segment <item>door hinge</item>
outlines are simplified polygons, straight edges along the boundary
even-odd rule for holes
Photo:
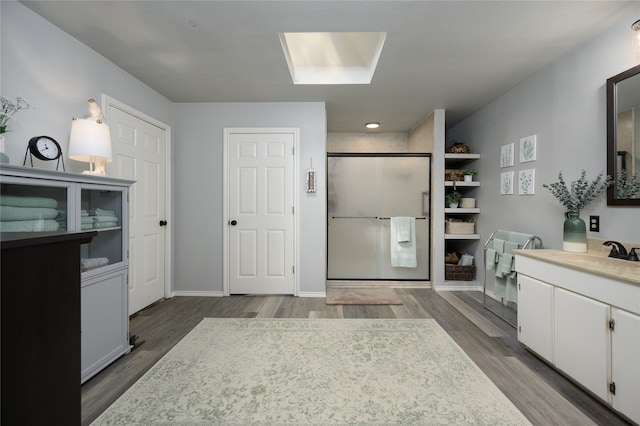
[[[292,206],[292,214],[295,214],[295,206]]]
[[[614,319],[610,319],[608,323],[609,330],[614,331],[615,331],[615,321]]]
[[[616,387],[615,382],[611,382],[609,385],[609,392],[613,395],[617,394],[616,393]]]
[[[295,156],[295,147],[292,147],[292,155]]]
[[[295,274],[295,266],[292,266],[292,273]]]

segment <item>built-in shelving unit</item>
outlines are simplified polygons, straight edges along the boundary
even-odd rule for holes
[[[445,255],[451,251],[470,252],[476,251],[470,249],[470,245],[475,245],[481,237],[480,234],[474,233],[463,234],[453,233],[446,233],[446,230],[444,235],[445,243]],[[444,156],[444,169],[464,169],[469,165],[480,159],[480,154],[474,153],[456,154],[458,153],[446,153]],[[445,190],[445,195],[455,190],[462,194],[463,197],[473,197],[474,191],[482,185],[476,176],[473,181],[457,181],[445,180],[444,184]],[[477,220],[480,213],[480,209],[477,205],[473,208],[464,208],[460,207],[452,208],[446,206],[446,201],[442,200],[445,205],[444,211],[445,219],[454,218],[459,218],[467,221],[471,219]]]

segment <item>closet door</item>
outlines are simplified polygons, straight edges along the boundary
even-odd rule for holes
[[[430,201],[430,155],[381,154],[329,154],[328,161],[328,266],[327,276],[329,280],[430,280],[430,247],[429,217]],[[390,217],[407,216],[416,218],[415,225],[417,268],[391,267]]]

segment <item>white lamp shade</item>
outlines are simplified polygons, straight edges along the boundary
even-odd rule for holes
[[[88,162],[95,162],[97,158],[102,158],[108,162],[112,162],[112,154],[110,132],[108,125],[104,123],[100,123],[93,119],[74,119],[71,126],[68,158],[79,161]]]

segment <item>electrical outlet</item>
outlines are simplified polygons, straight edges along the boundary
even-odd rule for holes
[[[593,232],[599,232],[599,216],[590,216],[589,223],[589,230]]]

